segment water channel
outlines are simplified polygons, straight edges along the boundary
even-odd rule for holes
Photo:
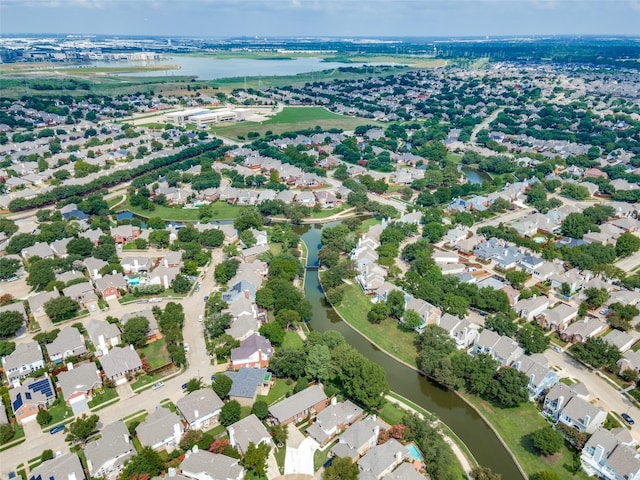
[[[318,270],[307,270],[305,280],[305,294],[313,308],[313,315],[309,324],[311,328],[320,332],[331,329],[339,331],[346,339],[348,343],[358,349],[362,354],[385,369],[391,389],[436,415],[454,431],[468,447],[478,462],[482,465],[490,467],[494,472],[502,474],[502,478],[511,480],[523,478],[519,470],[508,452],[493,432],[476,412],[455,394],[443,390],[412,369],[394,360],[342,321],[332,308],[326,305],[318,280]],[[301,236],[309,251],[307,266],[317,266],[317,253],[320,245],[322,225],[307,225],[294,228]],[[336,222],[323,226],[335,226]]]

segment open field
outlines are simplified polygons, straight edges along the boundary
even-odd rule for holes
[[[371,120],[336,114],[321,107],[285,107],[283,111],[260,123],[242,122],[226,126],[213,126],[209,129],[216,134],[231,138],[246,137],[249,132],[258,132],[263,136],[267,130],[277,134],[289,131],[308,129],[314,129],[317,125],[324,129],[338,128],[345,130],[353,130],[357,126],[366,124],[379,125],[379,123]]]
[[[131,206],[128,199],[117,211],[129,210],[136,215],[145,218],[159,217],[164,220],[169,221],[199,221],[199,210],[196,208],[188,209],[158,206],[152,211],[144,210],[138,207]],[[213,203],[214,209],[214,218],[211,220],[219,220],[234,219],[244,207],[236,205],[231,205],[223,201],[218,201]]]
[[[323,61],[330,62],[357,63],[375,63],[379,64],[384,63],[390,64],[405,65],[415,68],[439,68],[447,65],[447,61],[442,59],[437,59],[429,57],[425,57],[410,55],[369,55],[355,54],[351,55],[347,54],[340,54],[332,56],[326,56]]]

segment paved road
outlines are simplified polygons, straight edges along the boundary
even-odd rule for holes
[[[480,131],[487,128],[491,122],[493,122],[497,117],[504,109],[504,107],[500,107],[497,109],[474,128],[470,137],[469,144],[475,145],[477,136]]]
[[[549,359],[550,366],[557,366],[562,369],[557,373],[562,377],[570,377],[578,380],[584,383],[595,400],[595,404],[607,411],[616,412],[618,415],[622,413],[627,413],[636,420],[640,420],[640,410],[636,407],[612,385],[606,380],[576,361],[566,354],[553,351],[549,349],[545,352],[545,356]],[[636,440],[640,442],[640,422],[638,422],[631,428],[631,433]]]
[[[515,220],[522,218],[529,214],[531,212],[531,208],[527,207],[528,208],[518,208],[517,210],[474,224],[470,229],[474,234],[480,228],[486,226],[497,226],[501,223],[508,224]]]

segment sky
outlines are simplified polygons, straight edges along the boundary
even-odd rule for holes
[[[240,36],[261,37],[289,36],[377,37],[385,36],[420,37],[442,36],[557,35],[625,35],[640,36],[640,0],[0,0],[0,34],[33,33],[42,34],[46,33],[218,37]]]

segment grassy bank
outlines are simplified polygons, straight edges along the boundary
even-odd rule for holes
[[[534,452],[529,439],[530,434],[548,424],[540,415],[533,403],[524,404],[517,408],[507,409],[496,408],[489,403],[475,396],[464,394],[463,398],[477,409],[492,426],[516,458],[518,462],[528,475],[547,469],[552,470],[563,479],[578,478],[588,478],[582,472],[574,476],[568,469],[573,463],[572,453],[565,447],[557,454],[550,457],[541,457]],[[369,298],[364,295],[356,283],[346,286],[347,290],[341,305],[335,308],[344,320],[383,350],[416,368],[417,350],[413,342],[415,334],[401,330],[396,321],[387,320],[378,325],[373,325],[365,317],[372,304]]]
[[[169,221],[189,221],[193,222],[199,220],[199,209],[195,208],[188,209],[171,207],[157,206],[154,211],[145,210],[136,206],[132,206],[128,199],[117,211],[123,211],[128,210],[138,216],[145,218],[159,217],[164,220]],[[217,201],[212,204],[214,216],[213,220],[223,220],[236,218],[241,210],[246,207],[235,205],[231,205],[223,201]]]
[[[412,366],[416,367],[417,350],[414,343],[417,334],[401,329],[397,321],[388,318],[379,324],[371,324],[367,319],[367,314],[373,305],[368,297],[364,295],[358,285],[354,282],[351,286],[347,284],[343,301],[336,309],[347,322],[363,334],[382,349],[392,354]]]

